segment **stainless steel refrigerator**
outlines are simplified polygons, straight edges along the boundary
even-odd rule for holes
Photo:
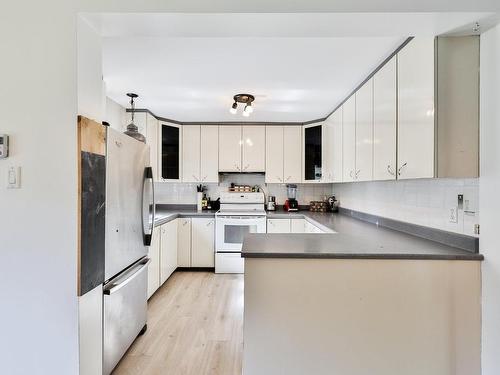
[[[149,261],[147,257],[147,247],[150,243],[154,224],[154,187],[149,158],[149,146],[108,127],[107,137],[106,184],[105,260],[104,304],[103,373],[109,375],[123,355],[139,334],[145,332],[147,315],[147,269]]]

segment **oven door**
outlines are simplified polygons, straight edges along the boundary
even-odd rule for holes
[[[216,221],[216,252],[240,252],[242,247],[243,241],[246,234],[251,233],[266,233],[266,216],[245,215],[241,216],[217,216]]]

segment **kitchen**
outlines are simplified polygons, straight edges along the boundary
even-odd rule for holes
[[[496,49],[497,15],[492,13],[452,13],[445,15],[369,15],[361,21],[370,25],[375,34],[317,28],[312,35],[289,26],[275,29],[275,24],[291,25],[295,16],[310,25],[326,19],[297,15],[201,15],[93,13],[78,15],[78,124],[77,128],[78,248],[76,252],[78,305],[78,374],[163,373],[265,374],[278,373],[380,373],[479,374],[488,362],[484,346],[486,309],[483,264],[491,267],[484,241],[492,227],[484,223],[483,180],[490,165],[484,153],[494,147],[484,140],[485,125],[484,87],[499,74],[492,68]],[[9,193],[24,190],[15,132],[6,129],[2,144],[7,157]],[[231,26],[237,19],[241,26],[262,22],[262,31],[242,31]],[[399,17],[408,21],[388,34],[384,24]],[[342,24],[360,23],[360,15],[350,14]],[[298,50],[303,52],[293,62],[288,60]],[[303,68],[315,56],[312,70]],[[340,19],[331,13],[327,23]],[[265,53],[269,61],[257,62]],[[324,76],[333,67],[332,78]]]

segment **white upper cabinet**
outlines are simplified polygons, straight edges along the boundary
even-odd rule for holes
[[[265,183],[283,183],[284,167],[284,127],[280,126],[266,126],[266,166]]]
[[[266,148],[265,135],[266,133],[265,126],[242,126],[242,155],[241,172],[264,172],[266,169],[266,161],[265,156]]]
[[[218,182],[218,126],[183,125],[182,170],[183,182],[193,183],[204,182]]]
[[[242,143],[241,139],[242,135],[242,131],[241,126],[219,126],[219,172],[241,172],[241,147]]]
[[[342,128],[342,106],[332,113],[325,123],[324,130],[324,144],[325,149],[324,153],[325,157],[325,182],[342,182],[343,178],[343,169],[342,160],[343,156]]]
[[[373,136],[373,180],[392,180],[396,179],[396,160],[397,106],[396,67],[396,57],[393,57],[388,63],[377,72],[373,78],[373,101],[374,105]]]
[[[356,96],[352,95],[343,105],[343,124],[342,128],[343,150],[343,182],[351,182],[355,180],[356,162]]]
[[[333,148],[333,151],[331,151],[331,158],[330,162],[332,166],[331,168],[332,178],[331,182],[337,183],[343,181],[343,132],[343,107],[340,107],[336,112],[332,114],[332,130],[331,134],[333,138],[331,144]]]
[[[201,152],[200,169],[200,179],[202,182],[217,183],[219,182],[218,170],[219,132],[219,127],[215,125],[201,126],[201,143],[200,148]]]
[[[355,155],[355,166],[354,179],[357,181],[370,181],[373,177],[373,82],[370,78],[356,93],[356,117],[355,136],[356,140]]]
[[[200,174],[200,140],[201,134],[199,125],[183,125],[182,156],[182,178],[183,182],[192,183],[196,183],[201,181]]]
[[[283,131],[283,181],[287,183],[300,183],[302,180],[301,166],[302,162],[302,130],[300,126],[284,126]]]
[[[301,142],[302,130],[300,126],[266,126],[266,174],[265,179],[266,183],[300,183],[302,180],[301,174],[302,152],[301,153],[302,146]]]
[[[420,37],[414,39],[398,53],[398,167],[397,173],[399,179],[424,178],[434,178],[434,153],[435,149],[434,134],[434,38],[426,37]]]

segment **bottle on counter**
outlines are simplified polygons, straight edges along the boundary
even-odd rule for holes
[[[208,203],[207,199],[206,194],[203,194],[202,203],[202,210],[206,210],[208,205]]]

